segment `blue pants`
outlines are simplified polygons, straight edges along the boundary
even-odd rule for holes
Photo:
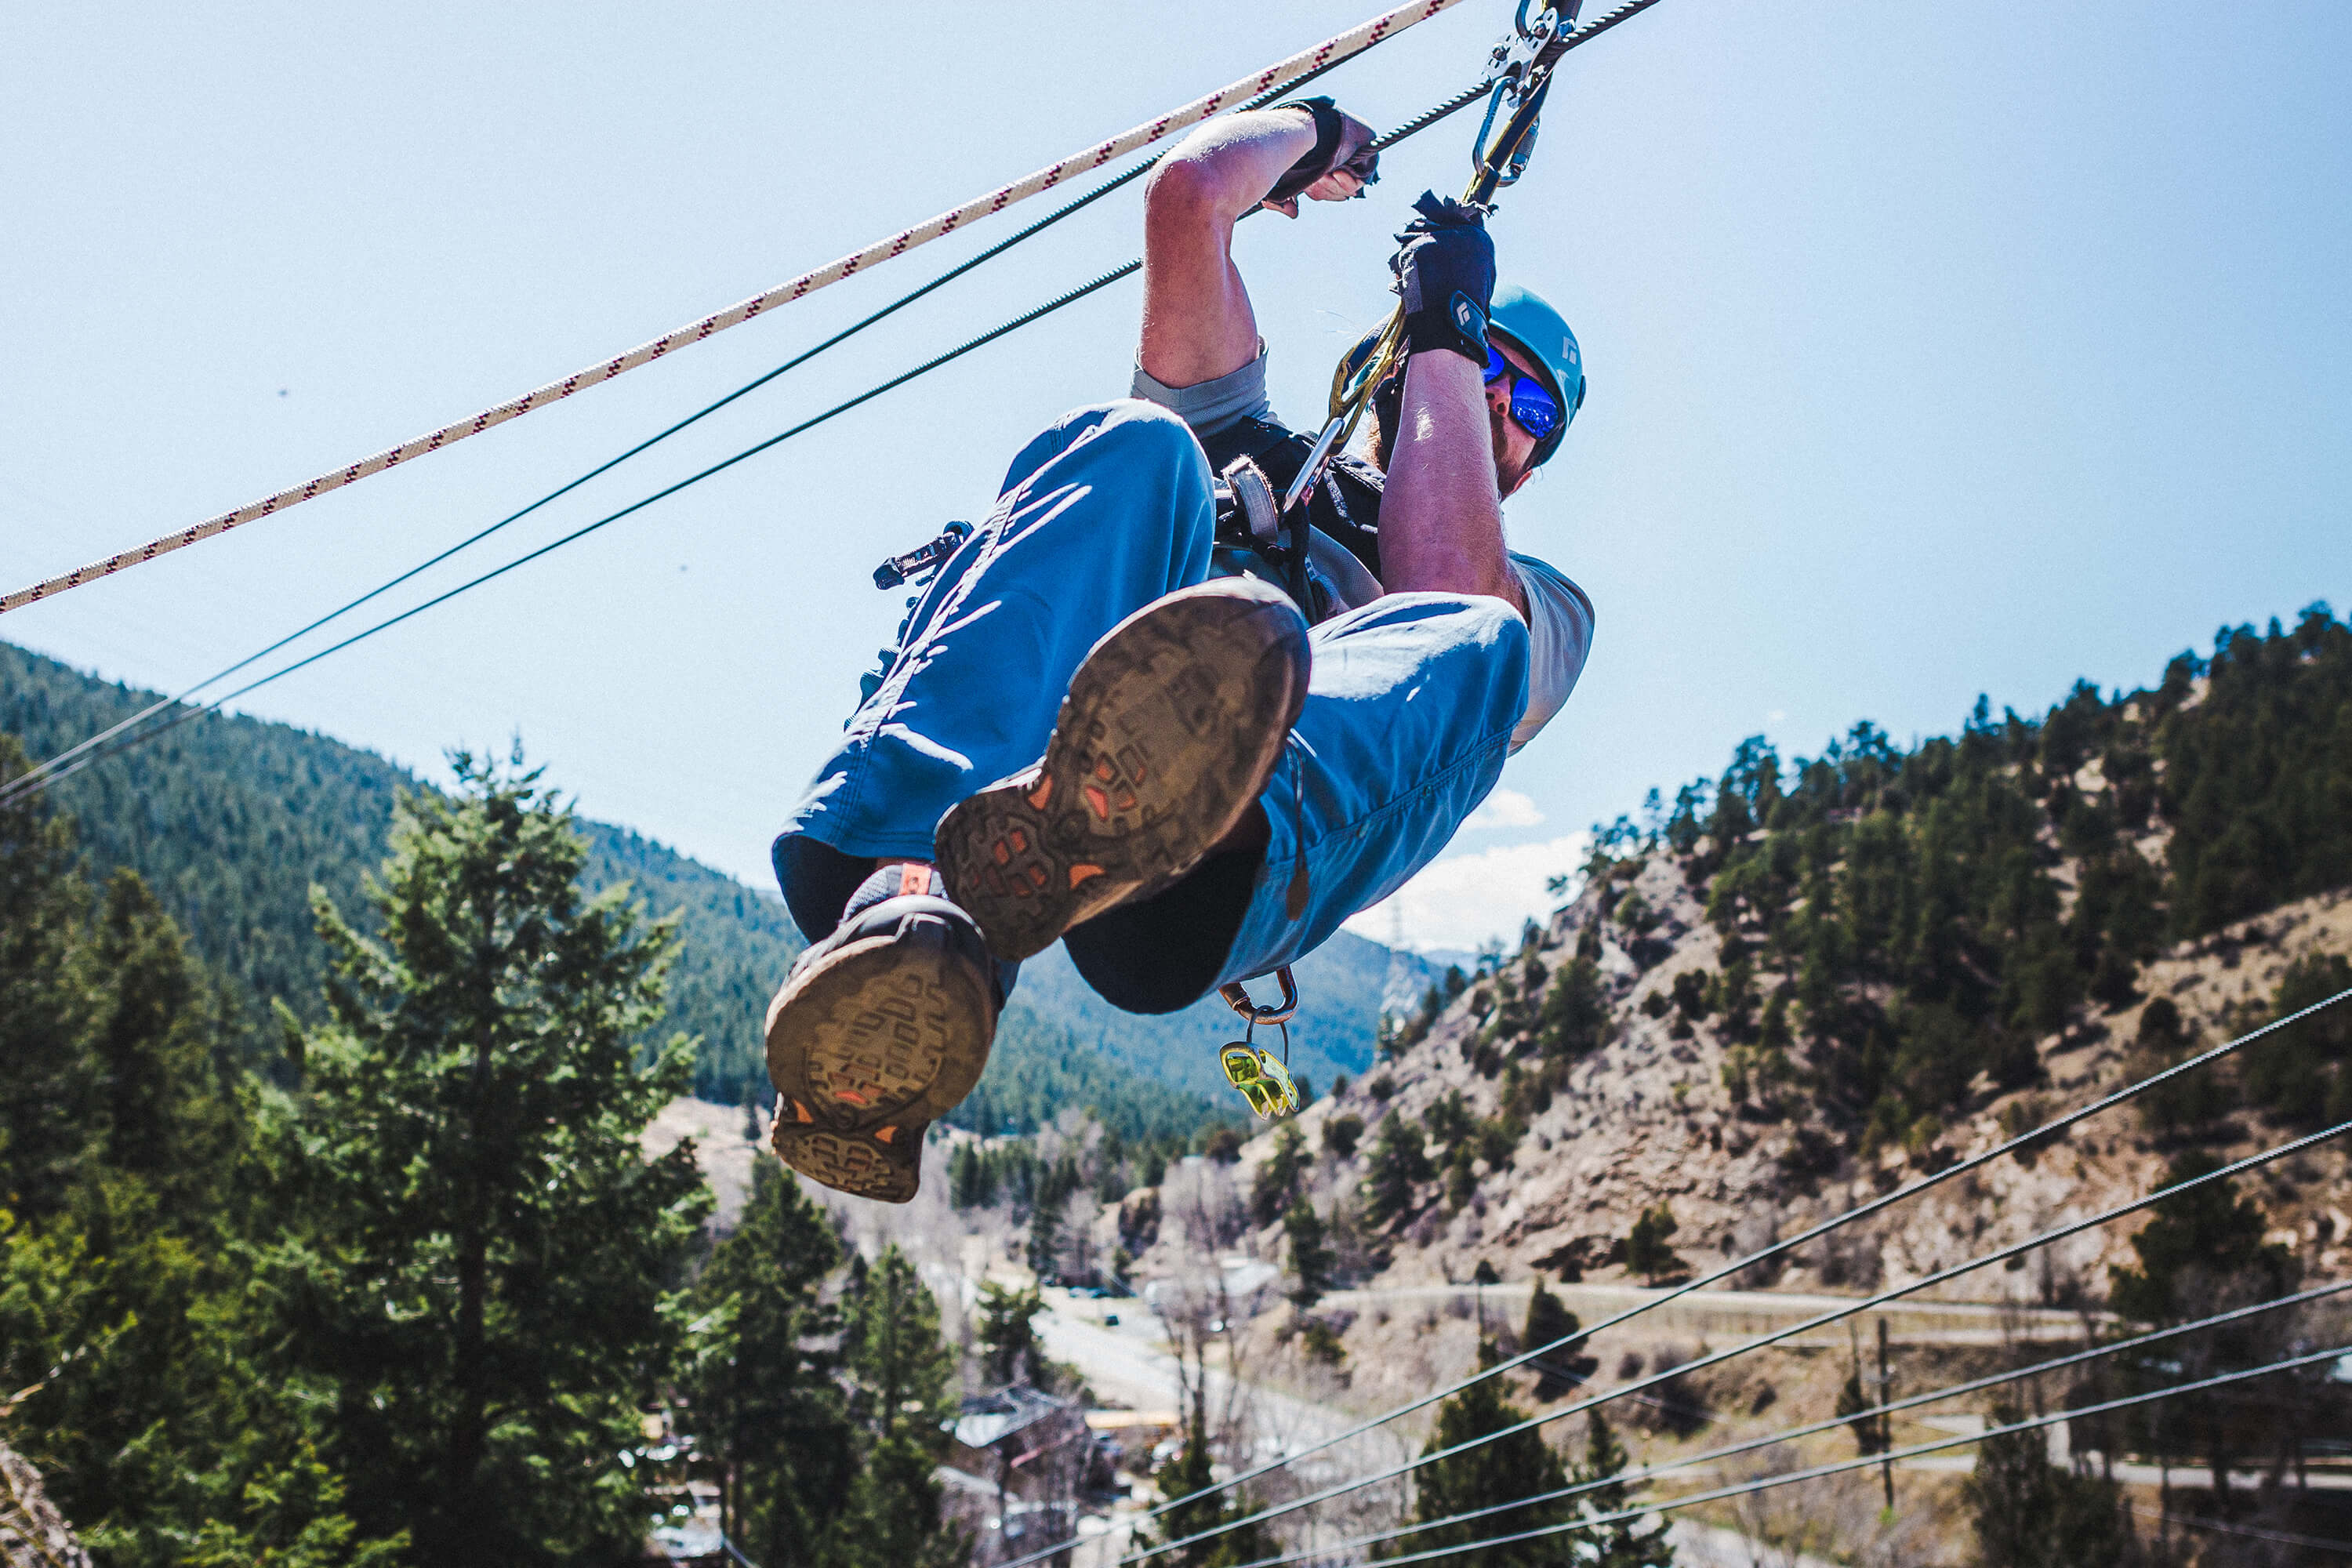
[[[1156,405],[1126,400],[1074,411],[1030,442],[1013,461],[995,509],[913,605],[896,649],[775,843],[775,867],[793,916],[812,941],[830,931],[869,858],[931,858],[936,823],[955,804],[1040,757],[1073,673],[1091,646],[1129,613],[1211,575],[1213,506],[1207,459],[1185,424]],[[1108,1000],[1135,1011],[1174,1011],[1221,983],[1263,975],[1319,946],[1349,916],[1387,896],[1438,854],[1496,782],[1526,699],[1528,640],[1525,623],[1505,601],[1481,595],[1392,593],[1313,628],[1310,694],[1262,800],[1271,834],[1263,857],[1220,857],[1156,900],[1109,913],[1068,933],[1073,959]],[[1140,943],[1201,946],[1207,950],[1171,966],[1126,958]],[[1294,905],[1303,863],[1305,909]]]

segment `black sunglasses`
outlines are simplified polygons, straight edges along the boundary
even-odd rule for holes
[[[1541,442],[1560,427],[1564,419],[1559,402],[1549,389],[1539,380],[1517,372],[1490,340],[1483,381],[1489,386],[1507,374],[1511,377],[1509,408],[1512,418],[1534,439]]]

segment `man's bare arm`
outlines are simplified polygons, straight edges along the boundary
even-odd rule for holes
[[[1381,511],[1381,556],[1384,586],[1392,592],[1433,591],[1489,595],[1509,601],[1524,618],[1528,613],[1525,592],[1505,548],[1490,414],[1480,367],[1459,353],[1439,351],[1414,353],[1408,362],[1399,419]]]
[[[1255,359],[1260,345],[1254,310],[1229,249],[1233,226],[1242,215],[1257,205],[1293,164],[1317,148],[1316,123],[1307,112],[1284,109],[1248,112],[1209,121],[1184,138],[1147,181],[1143,318],[1139,362],[1147,374],[1170,386],[1191,386],[1230,374]],[[1310,200],[1343,200],[1354,195],[1362,182],[1351,170],[1337,169],[1307,189]],[[1347,162],[1370,138],[1369,128],[1347,119],[1337,161]],[[1296,213],[1295,202],[1277,209]]]

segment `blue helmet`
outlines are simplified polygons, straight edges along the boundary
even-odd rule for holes
[[[1565,416],[1558,427],[1538,443],[1531,461],[1538,466],[1553,456],[1583,401],[1587,386],[1580,348],[1571,330],[1555,309],[1540,296],[1515,284],[1499,284],[1492,295],[1488,321],[1489,332],[1499,331],[1522,349],[1549,384]],[[1376,331],[1357,342],[1340,363],[1333,386],[1334,413],[1343,395],[1358,384],[1369,368],[1380,334]],[[1374,408],[1385,429],[1394,413],[1382,399],[1393,400],[1399,389],[1393,380],[1375,392]]]
[[[1538,445],[1533,459],[1538,465],[1552,457],[1585,397],[1586,383],[1580,348],[1571,330],[1557,310],[1542,297],[1515,284],[1504,283],[1494,289],[1488,320],[1490,332],[1499,331],[1523,349],[1548,380],[1565,416],[1559,426]]]

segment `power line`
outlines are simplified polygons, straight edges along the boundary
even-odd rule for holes
[[[2090,1405],[2023,1419],[2011,1424],[1889,1450],[1884,1453],[1756,1479],[1741,1483],[1454,1546],[1436,1548],[1382,1560],[1388,1564],[1410,1564],[1634,1520],[1654,1513],[1740,1497],[1787,1485],[1824,1478],[2052,1426],[2059,1422],[2080,1419],[2342,1358],[2352,1352],[2350,1343],[2269,1363]]]
[[[194,695],[281,649],[467,549],[868,329],[900,310],[996,258],[1150,172],[1167,155],[1164,152],[1136,163],[1040,219],[975,255],[603,463],[301,627],[170,697],[160,699],[106,730],[50,758],[0,788],[0,804],[33,788],[65,763],[161,710],[180,705]],[[1280,87],[1272,89],[1234,107],[1234,114],[1259,109],[1335,69],[1357,55],[1346,55],[1328,60]]]
[[[2188,1515],[2174,1514],[2134,1506],[2129,1510],[2139,1517],[2191,1529],[2264,1541],[2276,1543],[2302,1546],[2352,1555],[2352,1542],[2336,1541],[2297,1533],[2231,1524]]]
[[[1119,1568],[1246,1526],[1297,1511],[1505,1438],[1578,1414],[1785,1340],[2080,1233],[2205,1184],[2263,1166],[2352,1131],[2352,1121],[2348,1121],[2061,1226],[1758,1338],[1630,1383],[1549,1414],[1528,1417],[1518,1423],[1351,1481],[1344,1482],[1118,1559]],[[1587,1337],[1601,1331],[1598,1326],[1570,1338]],[[1514,1363],[1506,1363],[1486,1371],[1486,1376]]]
[[[2352,1289],[2351,1279],[2040,1363],[1691,1455],[1673,1460],[1430,1521],[1414,1523],[1300,1552],[1287,1552],[1242,1564],[1237,1568],[1277,1568],[1313,1557],[1368,1547],[1432,1530],[1567,1499],[1616,1484],[1636,1483],[1834,1429],[1840,1426],[1957,1397],[2136,1350],[2173,1338],[2320,1300]]]

